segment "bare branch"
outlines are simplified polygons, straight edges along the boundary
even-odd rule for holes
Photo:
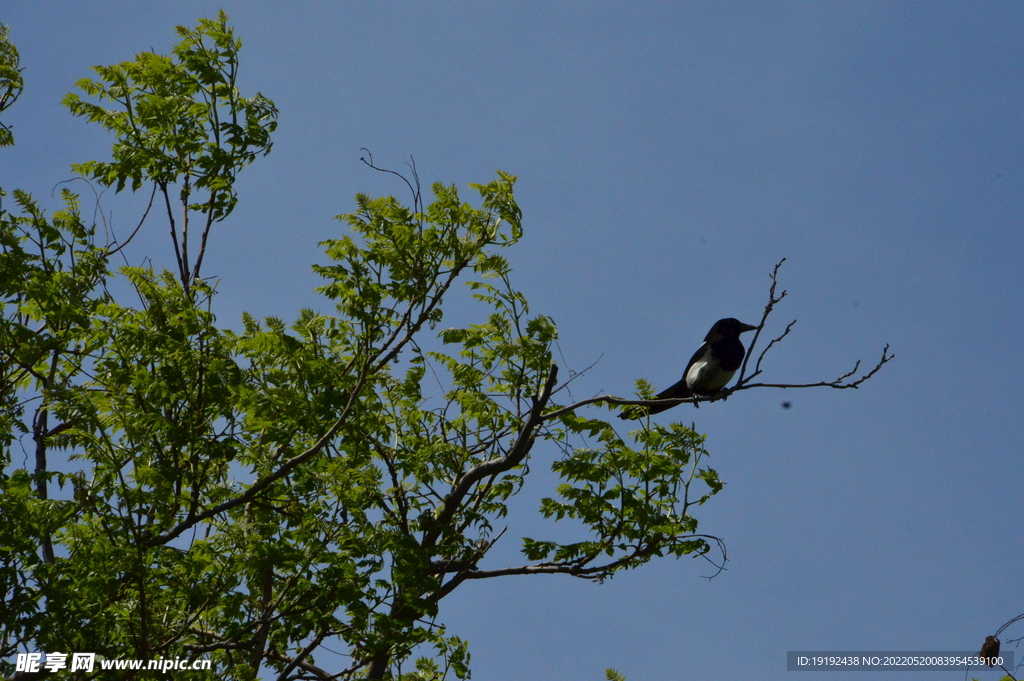
[[[787,296],[787,291],[783,290],[780,294],[776,295],[777,285],[777,275],[780,268],[787,258],[783,258],[776,263],[770,276],[772,283],[769,292],[769,299],[764,309],[761,320],[757,326],[754,337],[747,352],[740,370],[739,380],[738,382],[742,383],[750,357],[753,353],[755,347],[767,319],[776,304],[782,301]]]
[[[568,390],[568,389],[572,382],[584,376],[587,372],[598,364],[603,359],[603,353],[590,365],[579,371],[575,371],[569,368],[570,378],[556,388],[552,394],[554,395],[564,390]],[[559,348],[559,353],[561,354],[560,346]],[[563,355],[563,362],[565,361]]]
[[[770,276],[772,282],[769,292],[769,299],[765,306],[754,336],[740,369],[740,376],[733,388],[724,388],[714,395],[703,397],[698,396],[682,399],[654,400],[625,400],[608,395],[591,398],[550,412],[544,415],[545,420],[553,419],[589,404],[602,403],[617,405],[661,406],[668,405],[673,406],[687,402],[692,403],[696,406],[699,402],[721,400],[728,398],[733,393],[745,389],[766,387],[777,388],[797,388],[830,387],[834,389],[856,388],[872,377],[887,363],[896,357],[889,352],[889,344],[884,347],[881,358],[873,368],[858,378],[855,377],[860,367],[860,359],[856,362],[852,370],[834,380],[800,384],[780,383],[750,383],[752,379],[761,374],[761,364],[771,348],[788,336],[796,323],[796,319],[789,323],[781,334],[771,340],[757,358],[753,373],[746,375],[747,367],[768,317],[774,309],[775,305],[786,297],[787,291],[778,292],[778,271],[787,258],[782,258],[775,266]]]
[[[996,638],[1007,628],[1014,623],[1023,619],[1024,619],[1024,613],[1013,618],[1002,625],[995,634]]]
[[[190,261],[188,249],[189,240],[190,214],[189,199],[191,195],[191,176],[188,170],[185,171],[180,195],[182,204],[181,233],[181,247],[182,257],[185,268],[185,279],[182,280],[182,285],[187,297],[192,298],[191,287],[193,279],[193,271],[190,265]]]
[[[772,346],[786,337],[796,323],[796,320],[789,323],[783,333],[772,340],[761,353],[755,365],[754,372],[748,377],[741,379],[740,383],[747,381],[760,373],[761,364],[765,356]],[[753,351],[753,345],[750,350]]]
[[[215,204],[215,199],[217,195],[217,191],[211,189],[207,207],[206,222],[203,228],[201,236],[201,241],[198,256],[192,272],[192,281],[195,282],[199,280],[201,267],[203,262],[207,245],[208,237],[212,229]]]
[[[717,537],[708,536],[705,538],[714,538],[722,555],[722,559],[720,563],[717,563],[709,557],[707,553],[700,554],[700,556],[716,567],[715,573],[709,576],[705,576],[706,579],[710,580],[715,578],[725,570],[725,564],[728,562],[726,546],[724,540]]]
[[[166,181],[159,181],[159,187],[164,199],[166,212],[167,212],[175,255],[179,270],[179,276],[183,283],[188,281],[187,262],[183,261],[182,254],[179,246],[175,220],[173,211],[170,200]]]
[[[119,245],[114,249],[108,252],[107,256],[111,256],[117,253],[127,246],[139,231],[144,223],[153,204],[157,189],[157,184],[154,183],[152,192],[146,208],[138,224],[129,236],[128,239]],[[116,244],[116,238],[114,242]]]
[[[872,369],[860,377],[850,382],[845,382],[856,374],[859,368],[860,360],[856,362],[852,370],[831,381],[825,381],[813,383],[799,384],[767,383],[746,383],[724,391],[719,396],[726,397],[733,392],[757,387],[790,388],[828,387],[839,389],[857,388],[880,370],[885,364],[894,359],[896,355],[888,353],[889,347],[888,343],[883,350],[882,357]]]
[[[415,184],[415,186],[402,174],[392,170],[378,167],[374,165],[372,154],[367,148],[361,148],[361,151],[366,151],[366,157],[361,157],[360,160],[369,167],[377,171],[391,174],[397,176],[407,184],[413,196],[413,204],[414,212],[418,213],[422,212],[422,199],[420,183],[414,160],[411,156],[412,161],[410,166]]]

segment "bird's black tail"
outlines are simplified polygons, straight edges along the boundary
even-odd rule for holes
[[[647,407],[648,406],[636,405],[630,406],[625,409],[619,414],[619,418],[626,420],[637,420],[645,416],[657,414],[676,406],[675,402],[666,404]],[[686,386],[685,377],[679,381],[679,382],[657,394],[654,399],[687,399],[693,397],[693,392]]]

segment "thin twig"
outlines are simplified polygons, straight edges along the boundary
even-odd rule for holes
[[[773,338],[761,353],[755,365],[754,372],[749,376],[741,380],[741,383],[747,381],[760,374],[761,370],[760,371],[761,364],[765,356],[774,344],[784,339],[790,332],[793,327],[796,323],[796,320],[789,323],[783,333],[775,338]]]
[[[418,213],[422,212],[422,198],[418,175],[415,166],[414,160],[412,161],[411,168],[415,182],[415,186],[402,174],[392,170],[378,167],[374,165],[372,154],[366,147],[359,150],[365,151],[369,160],[365,157],[361,157],[360,160],[369,167],[380,172],[392,174],[403,180],[407,185],[412,193],[414,212]]]
[[[787,258],[782,258],[774,267],[771,276],[772,284],[769,291],[769,299],[764,309],[761,320],[757,326],[754,337],[746,354],[742,365],[740,371],[738,382],[742,384],[746,371],[747,365],[756,345],[762,330],[768,317],[771,313],[775,305],[786,297],[788,291],[784,290],[776,297],[777,283],[777,275],[780,268]]]
[[[152,192],[145,210],[138,224],[126,241],[120,244],[116,249],[109,251],[107,255],[110,256],[116,254],[128,245],[141,228],[146,219],[153,204],[157,189],[156,183],[154,183]],[[115,238],[114,243],[117,243]]]
[[[887,343],[883,350],[882,356],[878,363],[869,371],[862,376],[848,383],[844,382],[857,373],[861,360],[857,360],[853,369],[834,380],[802,384],[762,383],[745,383],[728,390],[727,394],[746,389],[758,387],[792,388],[829,387],[836,389],[856,388],[877,373],[885,364],[894,359],[895,355],[888,352],[889,346]]]

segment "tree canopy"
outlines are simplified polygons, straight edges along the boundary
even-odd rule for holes
[[[475,206],[453,185],[434,183],[427,203],[413,184],[412,202],[358,194],[336,238],[322,243],[328,263],[315,266],[329,313],[301,309],[292,322],[246,314],[236,331],[217,324],[215,284],[201,276],[209,233],[233,213],[237,173],[271,149],[278,110],[261,93],[243,97],[236,85],[240,45],[223,12],[193,28],[177,27],[180,41],[167,56],[144,52],[82,80],[64,102],[73,114],[103,126],[115,136],[110,160],[79,163],[74,170],[101,187],[150,193],[136,232],[162,215],[170,230],[176,272],[113,263],[130,241],[106,239],[72,190],[61,190],[62,207],[49,215],[27,191],[0,192],[0,294],[0,436],[4,468],[0,481],[0,662],[9,675],[16,652],[90,651],[108,659],[209,657],[213,670],[188,673],[195,679],[432,679],[469,677],[468,642],[446,631],[437,619],[441,600],[468,581],[514,575],[564,574],[597,582],[661,556],[703,556],[720,565],[719,539],[699,532],[695,511],[723,488],[693,427],[647,423],[623,436],[606,420],[581,413],[586,403],[559,405],[554,320],[534,312],[515,285],[505,252],[521,238],[524,219],[514,197],[515,176],[499,171],[491,181],[471,185]],[[519,565],[492,565],[487,554],[517,523],[508,506],[534,465],[550,466],[561,481],[538,508],[543,519],[575,523],[578,542],[523,537]],[[478,322],[451,329],[441,324],[455,286],[467,285],[480,307]],[[8,107],[21,87],[16,51],[1,35],[0,100]],[[115,278],[129,284],[135,300],[110,293]],[[608,398],[607,406],[638,402]]]

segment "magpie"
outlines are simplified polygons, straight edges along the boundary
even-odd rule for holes
[[[757,329],[756,326],[745,324],[734,318],[726,318],[718,321],[711,327],[702,344],[691,358],[681,378],[677,383],[657,394],[655,399],[686,399],[696,395],[707,396],[715,394],[727,385],[743,361],[745,349],[739,338],[740,334]],[[667,404],[650,407],[629,407],[618,416],[623,419],[638,419],[647,414],[657,414],[676,405]]]
[[[982,662],[988,665],[989,667],[993,667],[997,662],[1000,649],[1000,641],[994,636],[987,636],[981,650],[978,655]]]

